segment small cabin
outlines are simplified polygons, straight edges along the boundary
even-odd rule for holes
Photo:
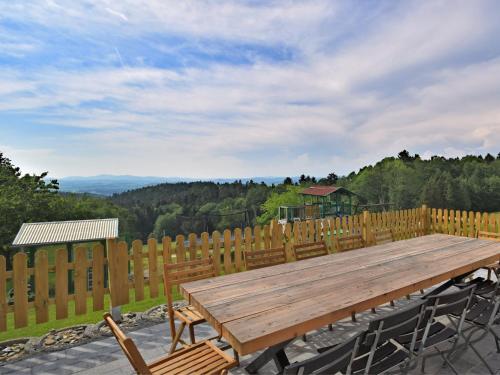
[[[353,207],[353,197],[357,195],[343,187],[327,186],[311,186],[305,189],[300,193],[303,198],[303,205],[299,206],[281,206],[279,209],[279,222],[290,222],[304,220],[325,218],[326,217],[339,217],[353,215],[355,210]]]

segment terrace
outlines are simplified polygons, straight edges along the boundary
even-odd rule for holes
[[[221,345],[228,343],[241,354],[239,366],[231,369],[230,373],[247,373],[248,367],[268,347],[276,347],[280,342],[292,340],[284,349],[290,363],[318,356],[317,349],[344,342],[355,333],[367,329],[371,321],[404,309],[421,300],[421,288],[427,295],[438,294],[446,281],[470,273],[495,280],[495,276],[479,269],[500,259],[500,246],[493,238],[499,233],[496,215],[429,209],[425,206],[417,209],[376,214],[365,213],[345,219],[327,219],[282,225],[276,223],[266,226],[211,234],[190,235],[186,247],[184,237],[164,238],[161,247],[151,238],[145,253],[142,243],[135,241],[130,249],[124,242],[108,241],[109,253],[105,259],[98,249],[87,259],[87,253],[77,249],[76,261],[68,262],[66,249],[59,250],[59,264],[43,268],[45,273],[66,274],[73,269],[74,293],[69,294],[67,281],[56,285],[56,294],[51,296],[47,288],[36,288],[36,281],[40,279],[40,254],[36,255],[34,266],[29,268],[25,254],[16,254],[12,272],[0,267],[0,277],[14,284],[14,303],[0,309],[0,330],[13,330],[32,324],[26,317],[33,312],[39,325],[52,317],[43,312],[54,304],[59,313],[55,320],[67,317],[69,301],[74,302],[79,315],[85,315],[90,306],[97,312],[105,309],[98,303],[108,294],[113,308],[129,304],[132,299],[141,301],[162,296],[163,264],[173,268],[194,259],[213,259],[215,274],[225,276],[182,283],[179,291],[201,312],[208,322],[195,326],[196,341],[222,333]],[[60,351],[48,352],[41,351],[12,362],[6,362],[0,369],[0,373],[132,373],[133,369],[113,337],[100,337],[88,343],[76,343]],[[127,332],[147,362],[168,352],[174,336],[169,325],[163,322]],[[452,363],[459,373],[489,373],[488,369],[472,350],[460,348]],[[500,370],[500,358],[491,335],[487,335],[474,346],[496,373]],[[278,264],[273,254],[273,265],[246,272],[248,253],[269,255],[276,249],[283,249],[284,264]],[[451,368],[443,368],[441,356],[433,356],[427,361],[426,372],[434,374],[451,373]],[[35,275],[35,301],[28,301],[26,281],[30,275]],[[277,373],[279,361],[266,361],[258,373]],[[275,319],[272,314],[286,305],[287,319]],[[265,319],[251,318],[258,313],[263,308],[269,322],[257,327]],[[83,282],[88,275],[88,269],[92,269],[93,286]],[[109,284],[98,282],[105,271],[109,272]],[[310,248],[322,243],[327,256],[320,250],[316,253]],[[449,350],[452,343],[442,342],[439,350]],[[306,249],[306,255],[298,260],[298,247]],[[181,336],[189,343],[190,333],[186,329]],[[303,313],[294,315],[295,307],[301,304]],[[350,287],[358,291],[356,297],[349,291]],[[492,238],[476,240],[477,235]],[[224,300],[232,301],[225,307]]]

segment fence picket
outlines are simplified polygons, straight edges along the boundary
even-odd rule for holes
[[[224,261],[224,270],[226,274],[228,274],[232,273],[231,251],[232,245],[231,236],[231,232],[229,229],[225,229],[223,233],[224,247],[224,255],[223,253]]]
[[[55,282],[55,289],[56,311],[56,319],[62,319],[67,318],[68,314],[68,265],[67,260],[68,258],[66,249],[60,249],[56,251],[56,262],[55,267],[56,271]]]
[[[36,253],[35,260],[35,302],[36,324],[48,322],[49,318],[49,283],[48,272],[49,268],[48,255],[46,250],[41,250]]]
[[[234,250],[235,266],[236,272],[239,272],[243,270],[242,263],[242,253],[241,249],[242,239],[242,232],[240,228],[236,228],[234,231]]]
[[[190,233],[188,236],[190,260],[194,260],[197,259],[197,235],[194,233]]]
[[[140,240],[136,240],[132,242],[132,247],[134,263],[134,272],[133,270],[134,278],[135,301],[140,301],[144,300],[144,274],[143,251],[143,242]]]
[[[14,255],[13,264],[13,277],[14,299],[14,314],[15,328],[25,327],[28,323],[28,287],[27,278],[28,274],[27,265],[27,255],[24,253],[18,253]]]
[[[213,259],[217,274],[220,274],[221,266],[220,242],[220,232],[216,231],[214,231],[212,235],[213,249],[212,248],[213,254]]]
[[[74,285],[75,315],[81,315],[86,313],[87,311],[87,277],[88,276],[87,271],[88,262],[87,257],[87,248],[82,246],[78,246],[75,251],[74,274]]]
[[[207,232],[203,232],[201,235],[201,251],[202,259],[208,259],[210,254],[209,253],[209,233]]]
[[[92,256],[92,289],[93,307],[93,311],[99,311],[104,309],[104,258],[104,247],[102,244],[98,244],[93,247]]]
[[[166,264],[171,264],[172,262],[172,249],[171,245],[172,241],[171,237],[165,235],[162,239],[162,245],[163,263]]]
[[[157,243],[156,239],[152,238],[148,238],[148,267],[149,285],[149,289],[150,297],[154,298],[158,297],[159,293],[158,288],[159,281],[158,270],[158,262]]]

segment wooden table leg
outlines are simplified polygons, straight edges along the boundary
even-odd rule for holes
[[[271,347],[270,347],[263,352],[248,365],[245,369],[248,373],[253,374],[257,374],[258,370],[268,363],[269,361],[274,360],[280,374],[286,366],[289,365],[289,361],[284,350],[287,345],[295,339],[291,339]]]

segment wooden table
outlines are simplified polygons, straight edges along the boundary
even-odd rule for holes
[[[500,242],[437,234],[425,236],[281,265],[182,284],[181,289],[184,296],[231,345],[239,354],[244,355],[281,343],[349,316],[353,313],[363,311],[482,267],[500,260]]]

